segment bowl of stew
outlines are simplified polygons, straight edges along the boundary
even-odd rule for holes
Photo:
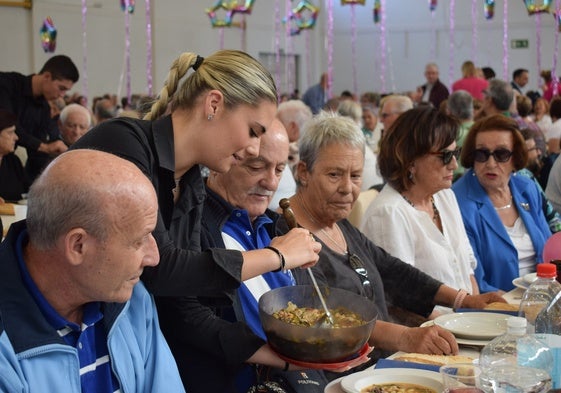
[[[334,326],[327,322],[324,313],[320,300],[313,286],[309,285],[298,285],[279,288],[269,291],[262,295],[259,301],[259,313],[261,322],[269,344],[273,350],[283,357],[300,362],[321,363],[335,363],[348,360],[357,355],[367,342],[376,321],[378,312],[374,303],[368,299],[352,292],[336,288],[321,287],[323,297],[335,320]]]

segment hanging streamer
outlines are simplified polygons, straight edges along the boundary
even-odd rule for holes
[[[508,12],[507,1],[504,1],[503,6],[503,80],[509,80],[508,73]]]
[[[333,43],[334,23],[333,0],[326,0],[327,4],[327,24],[328,28],[327,41],[328,63],[327,71],[328,75],[328,80],[327,97],[328,99],[332,97],[333,73]]]
[[[352,68],[353,92],[357,97],[358,95],[357,69],[356,48],[357,37],[356,14],[355,5],[353,4],[351,7],[351,46]]]
[[[484,7],[484,13],[485,19],[490,20],[494,17],[495,0],[485,0]]]
[[[275,63],[275,81],[277,88],[277,99],[280,100],[280,95],[281,93],[279,88],[281,81],[281,75],[280,52],[281,23],[280,0],[275,0],[274,6],[275,32],[274,41]]]
[[[437,4],[437,0],[430,0],[428,1],[429,3],[429,9],[431,12],[436,10]]]
[[[455,38],[454,40],[455,32],[455,0],[450,0],[449,19],[449,86],[452,86],[454,79],[454,62]]]
[[[387,40],[386,17],[386,0],[381,0],[381,23],[380,27],[381,33],[380,37],[381,43],[380,42],[381,56],[380,77],[381,83],[381,93],[387,93],[386,82],[386,73],[387,51]]]
[[[132,0],[125,0],[126,8],[130,12],[125,12],[125,60],[126,64],[125,68],[126,82],[126,92],[127,102],[131,102],[132,95],[131,90],[131,74],[130,51],[131,46],[130,23],[130,18],[132,11],[130,11],[131,2]],[[133,6],[133,12],[134,10],[134,4]]]
[[[436,58],[436,52],[437,38],[436,25],[435,16],[436,12],[433,10],[431,10],[431,34],[432,36],[430,54],[430,61],[434,61]]]
[[[147,94],[152,97],[153,91],[152,66],[153,62],[152,53],[152,42],[151,19],[151,11],[150,0],[145,0],[145,9],[146,31],[146,50],[147,54],[146,63],[147,89]]]
[[[551,72],[551,76],[553,81],[552,87],[554,93],[558,91],[558,86],[559,82],[558,75],[556,70],[559,52],[559,37],[561,30],[561,0],[556,0],[556,10],[554,14],[558,26],[555,30],[555,39],[554,50],[553,63]]]
[[[473,59],[474,63],[478,65],[478,51],[477,49],[478,37],[477,33],[478,29],[478,19],[477,4],[478,0],[472,0],[471,15],[472,32],[471,55],[471,59]]]
[[[86,101],[86,106],[88,102],[88,84],[87,61],[87,4],[87,0],[82,0],[82,5],[81,12],[82,18],[81,22],[82,26],[82,45],[83,69],[81,77],[82,83],[82,94]]]
[[[378,24],[380,22],[381,16],[381,1],[379,0],[375,0],[373,10],[373,20],[375,24]]]
[[[41,45],[45,53],[51,53],[55,52],[56,44],[57,30],[50,16],[43,21],[43,24],[40,30]]]
[[[523,0],[524,3],[529,15],[532,15],[542,13],[548,13],[550,12],[551,0]]]
[[[285,58],[285,67],[286,89],[286,93],[292,94],[293,90],[292,75],[292,61],[294,49],[293,46],[293,41],[290,26],[289,24],[285,24],[285,52],[287,55]],[[291,0],[285,0],[285,15],[290,15],[291,11]],[[283,21],[284,24],[284,18]]]
[[[537,79],[538,77],[537,86],[539,86],[541,82],[541,80],[540,73],[542,69],[541,56],[542,58],[541,45],[541,37],[542,27],[541,14],[537,13],[535,21],[536,21],[536,36],[537,58],[537,66],[538,72]]]

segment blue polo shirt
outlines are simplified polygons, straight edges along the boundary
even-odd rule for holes
[[[16,251],[19,266],[24,284],[34,299],[45,318],[63,339],[65,343],[77,349],[80,366],[80,374],[82,393],[109,393],[120,392],[119,382],[112,372],[110,359],[107,344],[107,336],[102,322],[103,318],[99,302],[94,302],[84,305],[82,323],[78,325],[63,318],[48,302],[41,293],[29,274],[23,259],[23,246],[28,240],[27,231],[23,231],[18,238],[17,242]]]

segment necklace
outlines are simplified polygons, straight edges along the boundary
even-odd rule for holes
[[[512,197],[511,195],[510,201],[509,203],[505,205],[500,207],[495,207],[494,205],[494,209],[498,211],[503,210],[505,210],[511,208],[512,204]]]
[[[319,231],[327,237],[334,246],[336,246],[342,254],[348,254],[346,247],[346,244],[344,236],[339,226],[335,223],[336,230],[343,242],[344,246],[343,248],[338,242],[326,231],[321,226]],[[303,200],[301,194],[298,194],[299,203],[306,214],[311,221],[315,224],[319,224],[317,220],[313,217],[306,207]]]
[[[433,215],[432,220],[437,224],[440,219],[440,215],[439,211],[436,206],[435,203],[433,196],[431,196],[430,199],[433,211]],[[405,201],[408,202],[414,209],[415,207],[414,203],[410,200],[403,194],[401,194]]]

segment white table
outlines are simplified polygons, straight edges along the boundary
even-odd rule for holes
[[[19,221],[26,218],[27,210],[27,205],[21,204],[14,204],[15,215],[0,215],[0,218],[2,222],[4,230],[4,234],[6,234],[10,225],[15,222]]]

